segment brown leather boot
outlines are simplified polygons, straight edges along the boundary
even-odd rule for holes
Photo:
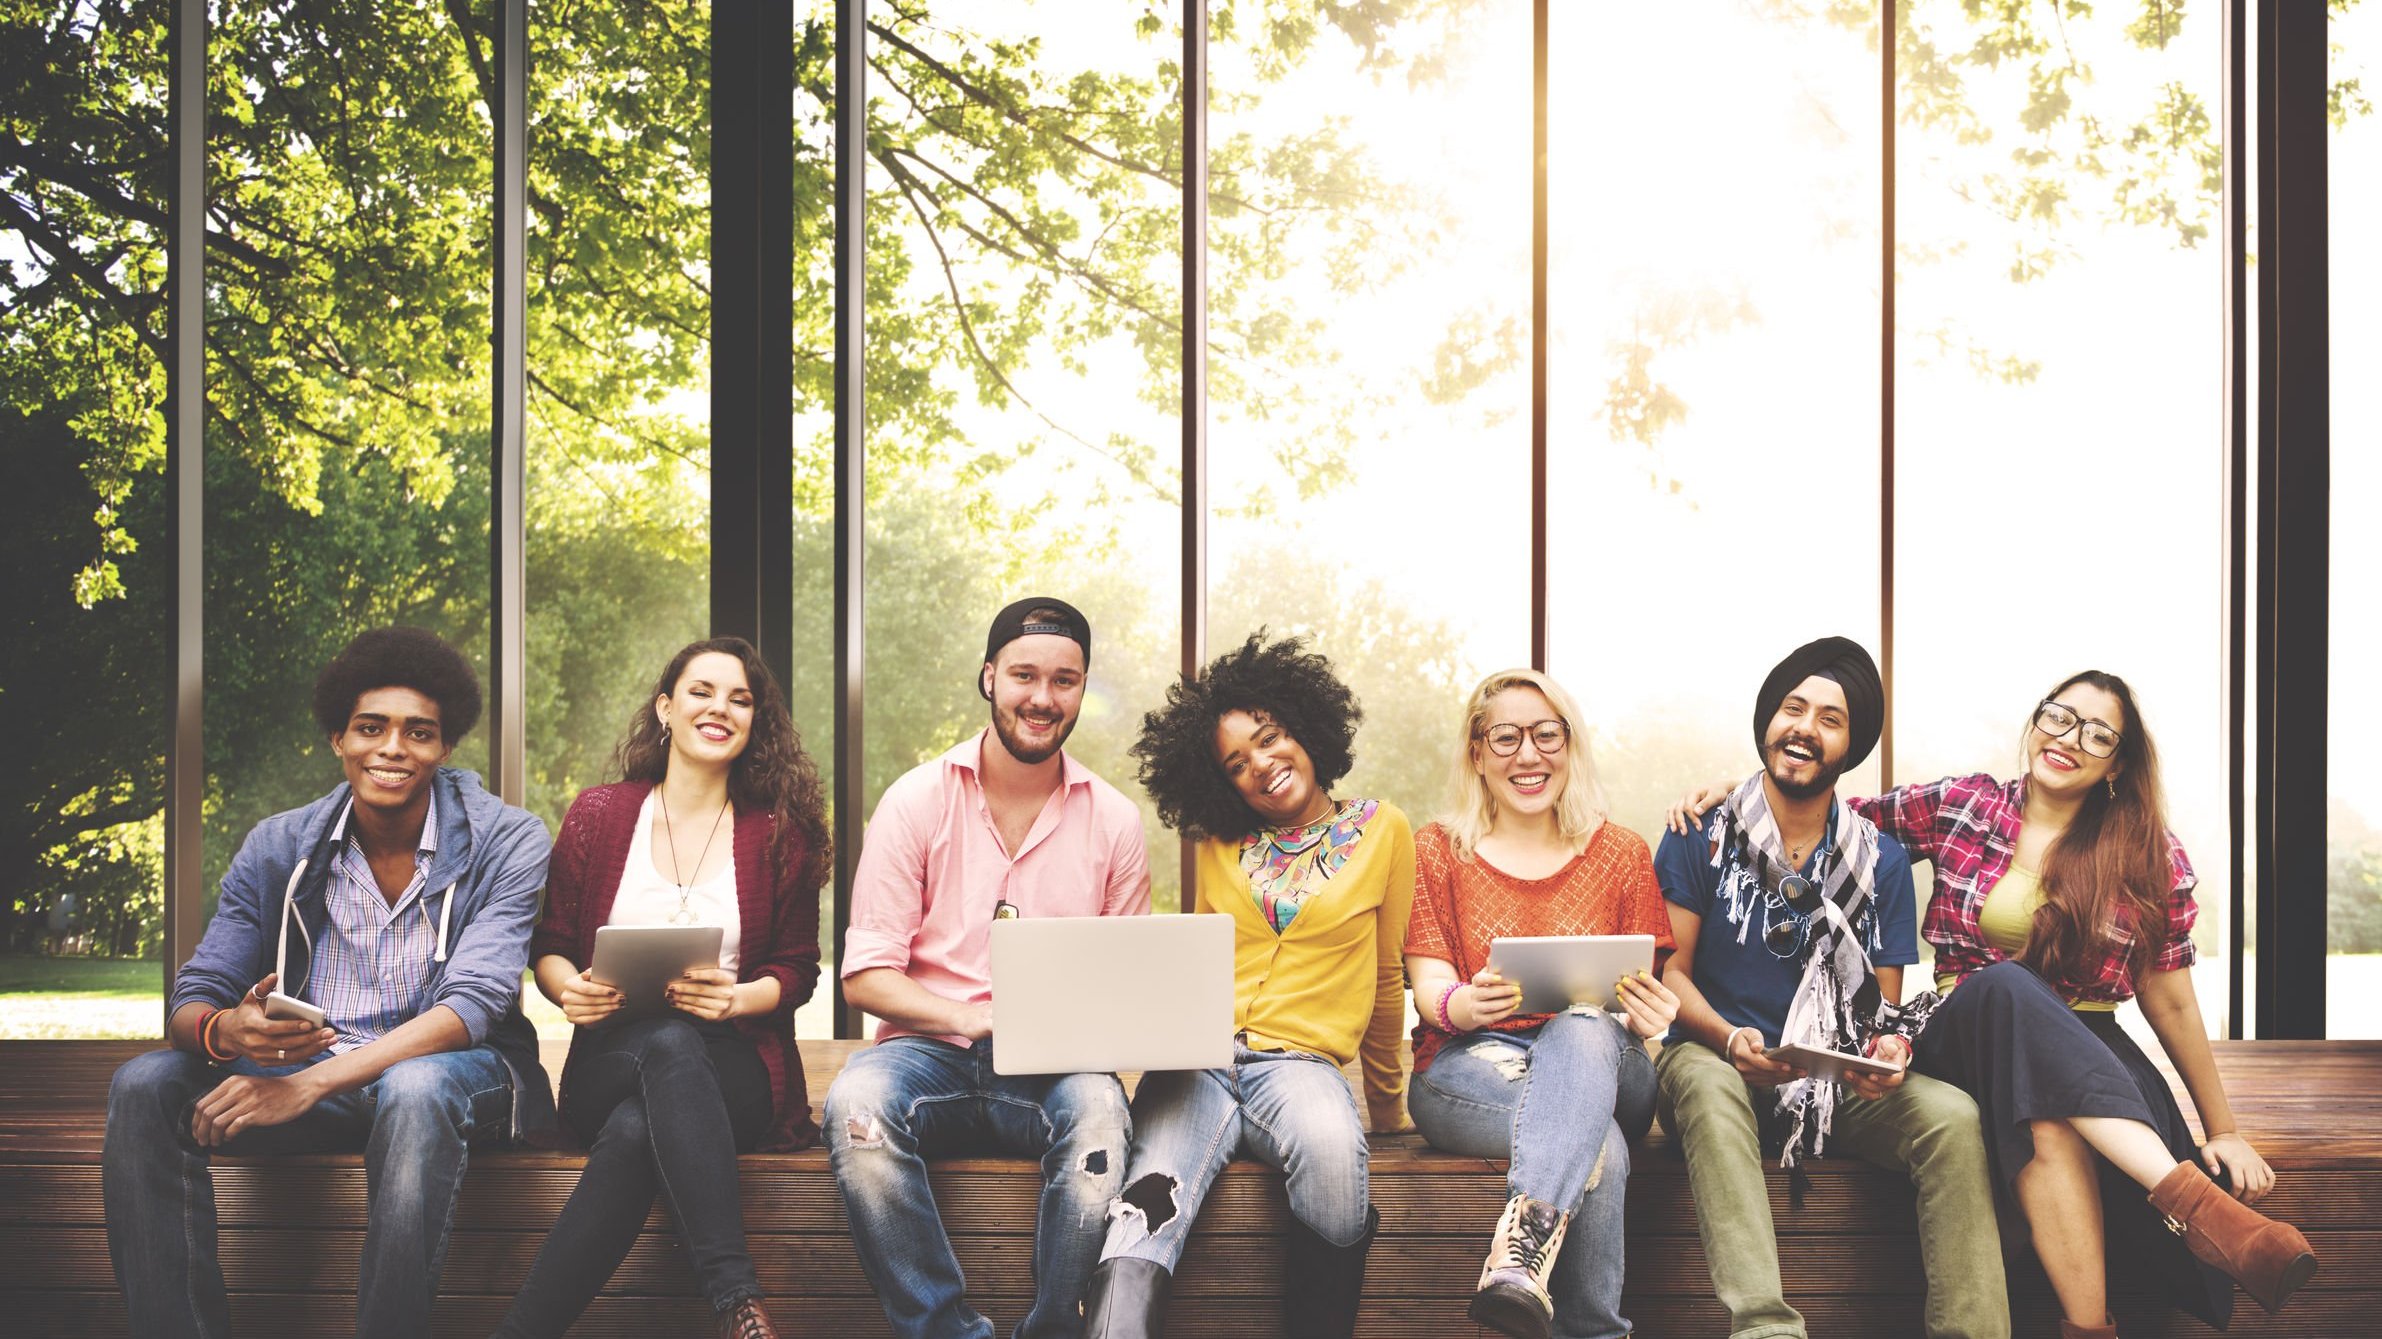
[[[2169,1229],[2184,1237],[2192,1255],[2232,1276],[2269,1314],[2278,1310],[2318,1269],[2309,1241],[2293,1226],[2267,1217],[2233,1198],[2191,1163],[2181,1163],[2149,1195],[2150,1204],[2166,1216]]]
[[[2117,1332],[2113,1321],[2095,1326],[2079,1326],[2063,1318],[2061,1322],[2061,1339],[2117,1339]]]
[[[758,1299],[748,1298],[728,1310],[717,1313],[717,1339],[779,1339],[777,1334],[766,1312]]]

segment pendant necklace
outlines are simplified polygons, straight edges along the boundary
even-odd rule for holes
[[[669,848],[672,866],[672,878],[679,891],[678,909],[670,918],[672,924],[691,925],[697,923],[699,917],[689,908],[693,881],[681,878],[681,871],[675,849],[674,827],[661,786],[657,785],[654,793],[664,811],[665,821],[665,835]],[[697,862],[698,876],[724,815],[732,805],[724,802],[715,819]]]

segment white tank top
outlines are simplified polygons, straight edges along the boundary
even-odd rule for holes
[[[613,925],[662,925],[685,922],[675,920],[681,903],[680,889],[655,862],[656,851],[650,837],[658,804],[656,788],[646,796],[637,819],[635,833],[608,922]],[[694,885],[684,902],[696,925],[720,925],[723,929],[719,966],[734,972],[739,966],[740,914],[737,898],[732,832],[735,820],[733,813],[722,821],[719,840],[730,843],[728,860],[715,875]],[[692,863],[697,852],[680,851],[680,860]]]

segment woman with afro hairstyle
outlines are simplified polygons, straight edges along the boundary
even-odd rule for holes
[[[1112,1339],[1156,1335],[1168,1283],[1213,1178],[1239,1153],[1285,1169],[1293,1220],[1286,1249],[1286,1332],[1307,1339],[1352,1334],[1367,1253],[1379,1218],[1368,1202],[1368,1132],[1400,1129],[1403,1077],[1398,1046],[1404,1011],[1403,950],[1414,885],[1414,844],[1407,817],[1385,801],[1330,793],[1353,763],[1352,740],[1362,711],[1325,659],[1294,637],[1269,642],[1262,631],[1170,690],[1164,706],[1146,715],[1134,751],[1144,784],[1167,825],[1197,841],[1196,910],[1230,915],[1235,925],[1235,1059],[1229,1068],[1145,1074],[1133,1103],[1134,1142],[1128,1172],[1086,1300],[1087,1337]],[[1340,1067],[1361,1054],[1370,1122],[1361,1117]]]
[[[622,781],[582,791],[565,817],[551,863],[546,909],[530,946],[537,986],[576,1025],[561,1085],[561,1117],[591,1148],[585,1170],[498,1333],[503,1336],[562,1335],[624,1259],[660,1190],[665,1195],[723,1339],[769,1339],[774,1335],[742,1229],[736,1155],[744,1150],[803,1148],[816,1139],[793,1033],[793,1011],[811,996],[819,971],[819,899],[829,852],[821,785],[773,676],[749,642],[723,637],[686,646],[667,665],[617,751]],[[587,971],[601,925],[716,924],[723,932],[718,966],[691,970],[669,987],[663,1014],[622,1021],[613,1017],[627,1001]]]

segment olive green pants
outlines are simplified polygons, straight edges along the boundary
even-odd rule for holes
[[[2010,1332],[2005,1275],[1987,1161],[1974,1101],[1959,1088],[1912,1073],[1889,1097],[1871,1103],[1842,1090],[1835,1111],[1826,1152],[1851,1154],[1909,1176],[1916,1191],[1920,1242],[1926,1278],[1925,1330],[1930,1339],[2006,1339]],[[1726,1059],[1704,1044],[1675,1040],[1665,1044],[1657,1061],[1659,1120],[1681,1144],[1715,1294],[1730,1311],[1732,1339],[1806,1336],[1803,1317],[1785,1302],[1754,1103],[1770,1101],[1769,1091],[1752,1088]],[[1829,1287],[1832,1280],[1804,1280],[1815,1291]]]

